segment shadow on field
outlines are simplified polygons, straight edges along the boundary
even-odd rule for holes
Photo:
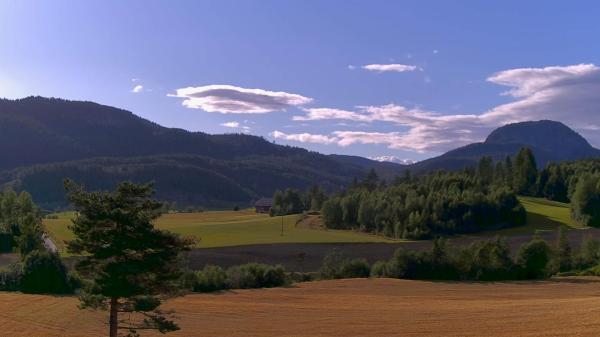
[[[351,258],[366,258],[370,263],[389,259],[397,248],[420,251],[431,249],[432,241],[425,240],[396,243],[326,243],[296,244],[292,243],[278,244],[267,244],[212,248],[195,249],[189,252],[184,262],[185,266],[195,270],[200,269],[207,265],[218,265],[225,268],[232,266],[253,262],[271,264],[275,265],[280,264],[288,271],[307,272],[317,271],[321,266],[323,258],[330,252],[335,249]],[[600,229],[568,230],[568,237],[574,249],[578,249],[582,240],[586,237],[600,238]],[[513,254],[515,254],[521,245],[530,241],[532,237],[531,233],[524,235],[515,235],[506,238]],[[480,239],[493,239],[489,237],[465,236],[449,237],[449,243],[456,246],[467,245]],[[542,231],[539,235],[552,245],[556,242],[557,230]]]
[[[555,230],[561,227],[570,228],[564,224],[549,217],[543,214],[531,212],[527,213],[527,223],[535,224],[542,227],[539,229],[546,230]]]

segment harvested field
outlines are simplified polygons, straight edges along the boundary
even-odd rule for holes
[[[347,336],[573,336],[597,336],[600,332],[600,280],[593,278],[570,278],[538,282],[474,283],[430,282],[384,279],[358,279],[304,283],[291,288],[236,291],[210,295],[191,295],[171,301],[165,307],[176,309],[180,319],[182,330],[169,336]],[[101,314],[77,310],[75,298],[26,295],[0,292],[0,326],[3,336],[102,336],[104,332]]]

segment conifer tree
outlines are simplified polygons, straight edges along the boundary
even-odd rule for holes
[[[164,333],[180,329],[167,312],[162,312],[159,307],[165,298],[175,293],[175,281],[180,275],[177,259],[180,252],[189,248],[193,241],[162,230],[156,229],[152,222],[161,215],[162,204],[152,199],[153,191],[152,185],[139,185],[128,182],[120,183],[115,192],[88,192],[71,181],[66,181],[65,186],[69,200],[78,212],[70,228],[75,236],[74,240],[68,242],[68,252],[82,256],[75,268],[89,283],[81,297],[81,307],[86,308],[109,310],[109,337],[116,337],[119,330],[125,330],[131,336],[139,336],[138,330],[155,330]]]

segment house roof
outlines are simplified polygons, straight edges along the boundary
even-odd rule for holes
[[[260,207],[272,207],[273,205],[273,198],[262,198],[255,202],[255,206]]]

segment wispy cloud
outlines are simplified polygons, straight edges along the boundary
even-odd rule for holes
[[[378,72],[406,72],[415,71],[421,69],[418,67],[413,65],[397,64],[368,64],[361,67],[366,70]]]
[[[175,94],[168,95],[174,97],[179,97],[184,99],[182,104],[188,108],[199,109],[209,112],[232,113],[244,113],[255,114],[266,113],[276,111],[281,111],[293,106],[300,106],[311,102],[312,99],[301,95],[284,92],[277,92],[260,89],[250,89],[238,87],[230,85],[207,85],[209,86],[189,87],[177,89]]]
[[[549,119],[560,121],[578,130],[593,143],[600,144],[600,135],[594,126],[600,125],[600,68],[592,64],[572,65],[574,66],[512,69],[497,73],[488,78],[489,82],[509,87],[504,94],[513,97],[515,101],[497,106],[480,114],[442,114],[417,107],[409,107],[393,104],[378,106],[358,106],[355,111],[330,108],[314,108],[304,109],[305,115],[292,117],[297,121],[343,120],[365,123],[382,122],[407,128],[407,130],[394,132],[334,131],[328,135],[311,135],[313,139],[326,139],[329,144],[334,143],[340,146],[348,146],[354,144],[381,144],[393,149],[410,150],[420,152],[441,152],[470,143],[483,140],[492,129],[507,123],[531,120]],[[307,137],[300,138],[287,135],[289,140],[301,141]]]
[[[221,126],[229,128],[240,129],[244,132],[249,132],[251,128],[249,126],[245,125],[243,125],[239,122],[235,121],[230,121],[232,122],[227,122],[219,124],[221,125]]]
[[[219,125],[230,128],[236,128],[240,127],[240,123],[236,121],[231,121],[233,122],[226,122]]]
[[[141,93],[143,90],[144,89],[143,85],[136,85],[136,87],[135,85],[131,91],[133,93]]]
[[[331,137],[323,135],[318,135],[307,133],[289,134],[279,131],[274,131],[270,133],[270,136],[276,139],[281,139],[291,141],[296,141],[304,143],[332,144],[338,141],[335,137]]]

